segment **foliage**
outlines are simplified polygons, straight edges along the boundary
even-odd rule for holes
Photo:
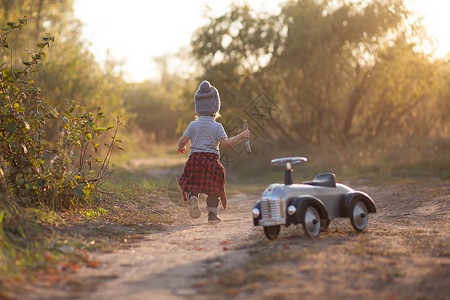
[[[50,59],[42,66],[42,70],[38,75],[37,79],[42,90],[42,96],[49,100],[49,105],[56,106],[61,106],[65,99],[76,99],[83,107],[92,107],[98,105],[103,106],[104,116],[108,118],[112,118],[117,115],[125,115],[124,107],[124,101],[125,85],[122,79],[114,70],[114,66],[106,67],[103,71],[96,61],[94,55],[85,49],[82,42],[75,43],[72,38],[72,43],[58,43],[57,47],[53,47],[49,50],[48,55]],[[51,141],[57,133],[48,128],[49,134],[52,134]]]
[[[173,107],[180,97],[179,95],[180,89],[175,83],[171,84],[172,90],[165,86],[154,82],[144,82],[140,83],[129,84],[125,98],[126,110],[132,118],[132,122],[135,126],[133,131],[142,130],[145,134],[145,141],[142,140],[138,143],[143,147],[149,143],[158,143],[173,139],[176,133],[177,124],[176,120],[182,115],[173,108]],[[172,120],[169,122],[166,120]]]
[[[12,49],[19,51],[33,46],[33,41],[37,41],[43,32],[56,32],[58,36],[63,32],[68,32],[73,25],[73,7],[72,9],[73,0],[5,0],[0,3],[0,18],[1,24],[5,24],[10,20],[25,16],[30,23],[25,29],[21,31],[24,36],[22,39],[11,39],[9,43]]]
[[[46,51],[54,41],[53,36],[44,37],[42,42],[37,43],[36,50],[24,50],[27,54],[21,64],[17,64],[16,54],[8,40],[12,32],[22,30],[28,22],[25,18],[16,23],[8,21],[0,36],[0,55],[10,58],[2,63],[0,73],[0,286],[5,287],[3,280],[15,276],[24,269],[27,274],[51,268],[78,268],[81,263],[95,267],[99,263],[90,261],[86,251],[67,245],[57,245],[68,240],[55,234],[54,228],[65,222],[57,211],[92,205],[92,200],[102,185],[112,172],[109,168],[110,159],[114,149],[121,149],[117,138],[118,130],[122,124],[119,116],[114,126],[104,126],[104,113],[102,107],[98,106],[92,111],[88,111],[76,101],[66,100],[62,107],[48,109],[40,88],[36,81],[42,62],[47,56]],[[108,210],[99,207],[92,211],[86,210],[86,218],[94,219],[104,215]],[[109,142],[100,145],[101,136],[112,131]],[[49,128],[57,133],[51,142],[47,133]],[[5,296],[2,289],[0,297]]]
[[[279,15],[258,15],[245,6],[233,6],[222,16],[210,18],[208,24],[198,29],[192,39],[193,54],[204,67],[200,80],[206,78],[219,88],[223,100],[222,112],[226,123],[238,115],[242,118],[253,117],[244,110],[261,91],[265,91],[274,101],[272,109],[282,111],[275,123],[257,132],[260,137],[270,136],[272,140],[292,146],[303,144],[314,145],[330,142],[342,145],[355,141],[366,142],[378,137],[428,135],[442,128],[437,134],[448,134],[448,125],[439,107],[446,107],[449,94],[445,84],[448,77],[438,75],[448,73],[448,63],[437,61],[433,62],[419,47],[427,38],[419,21],[413,19],[411,12],[406,9],[403,0],[376,0],[364,2],[301,0],[286,2]]]
[[[122,123],[117,119],[115,130],[110,143],[104,144],[108,149],[103,159],[98,156],[99,145],[96,141],[102,133],[115,127],[103,127],[100,123],[103,117],[102,107],[97,107],[95,112],[85,112],[83,107],[73,101],[67,101],[60,113],[56,108],[46,109],[44,99],[40,96],[41,90],[34,82],[33,78],[37,66],[46,56],[44,50],[55,39],[51,36],[43,38],[43,42],[37,44],[37,51],[28,51],[29,59],[23,62],[24,68],[18,68],[10,63],[3,63],[0,78],[1,87],[0,94],[1,105],[0,118],[0,143],[1,155],[0,166],[2,177],[1,192],[7,195],[7,207],[14,201],[22,205],[42,204],[54,208],[72,205],[78,201],[86,201],[89,197],[108,176],[107,169],[112,152],[118,142],[116,138],[118,128]],[[3,49],[12,55],[6,36],[14,30],[21,29],[26,23],[26,19],[21,19],[18,24],[8,23],[1,36]],[[50,125],[61,130],[56,144],[48,141],[44,125]]]
[[[229,11],[223,15],[216,18],[210,17],[208,25],[199,29],[192,39],[193,49],[193,53],[207,70],[209,65],[220,64],[228,64],[242,72],[246,70],[255,71],[266,63],[264,56],[277,54],[283,42],[284,35],[279,32],[283,30],[283,25],[278,16],[259,14],[254,13],[248,5],[239,6],[232,3]]]
[[[240,6],[233,4],[228,12],[216,18],[210,16],[208,24],[197,29],[191,40],[193,56],[199,61],[203,71],[199,80],[207,79],[218,89],[222,98],[227,100],[221,103],[221,111],[226,123],[235,114],[239,114],[248,102],[252,100],[261,89],[260,84],[251,78],[259,71],[262,72],[271,57],[279,52],[285,37],[283,25],[279,16],[273,15],[257,14],[247,5]],[[194,91],[190,91],[191,96]]]
[[[108,118],[113,118],[117,115],[124,115],[123,104],[123,96],[125,85],[117,64],[109,58],[103,67],[96,61],[94,55],[87,49],[88,43],[82,39],[82,23],[74,17],[73,0],[8,0],[0,3],[0,23],[5,23],[10,20],[26,16],[30,23],[19,32],[13,33],[9,38],[10,49],[13,55],[3,56],[4,60],[8,59],[14,65],[22,65],[22,49],[28,49],[35,46],[33,41],[39,40],[41,35],[46,32],[51,32],[57,42],[46,50],[47,57],[45,64],[39,64],[40,72],[36,73],[34,79],[41,89],[41,97],[46,99],[48,107],[59,107],[63,105],[65,99],[76,99],[83,107],[91,107],[97,105],[104,107],[104,115]],[[53,142],[57,139],[58,134],[53,127],[46,127],[47,139]]]

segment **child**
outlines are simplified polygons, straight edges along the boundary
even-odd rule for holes
[[[207,194],[207,200],[208,222],[221,222],[222,220],[218,215],[219,197],[225,210],[227,204],[225,190],[225,170],[223,166],[219,161],[219,143],[224,147],[232,147],[250,137],[250,131],[246,130],[229,139],[222,125],[214,120],[219,117],[220,103],[220,98],[217,89],[210,85],[209,81],[203,81],[196,92],[194,97],[195,103],[195,110],[198,116],[197,120],[191,122],[184,133],[179,140],[178,145],[178,153],[184,153],[186,149],[186,144],[191,140],[190,153],[185,166],[184,171],[178,183],[183,190],[184,200],[189,200],[190,214],[191,218],[199,218],[201,215],[198,199],[198,194],[203,193]]]

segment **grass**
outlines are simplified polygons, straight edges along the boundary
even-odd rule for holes
[[[144,172],[137,172],[121,168],[121,169],[112,174],[112,176],[99,188],[106,193],[100,195],[100,202],[104,199],[108,199],[111,201],[119,202],[126,201],[130,199],[138,201],[147,195],[151,193],[164,191],[164,185],[166,181],[165,179],[157,179],[151,178]]]
[[[327,172],[335,173],[338,182],[346,182],[361,179],[372,184],[382,184],[387,182],[406,183],[413,183],[433,179],[450,179],[450,138],[440,138],[436,137],[409,139],[399,137],[388,140],[376,140],[370,143],[354,143],[344,146],[340,146],[331,144],[319,146],[307,146],[294,149],[260,148],[257,139],[252,147],[253,151],[251,155],[242,154],[229,164],[227,180],[232,184],[241,185],[267,184],[284,181],[284,169],[270,165],[270,160],[277,157],[294,156],[302,156],[307,157],[308,161],[299,165],[294,165],[294,182],[311,181],[318,173]]]
[[[173,222],[172,217],[166,207],[160,207],[158,200],[165,194],[165,181],[151,178],[143,173],[120,169],[100,188],[104,191],[88,204],[57,212],[41,207],[25,208],[18,208],[14,214],[5,209],[0,210],[0,290],[4,290],[0,296],[7,299],[7,295],[23,282],[39,280],[48,280],[59,281],[67,275],[67,271],[76,270],[82,267],[97,267],[99,262],[90,260],[89,251],[100,251],[109,252],[121,247],[128,247],[148,233],[159,224]]]
[[[58,251],[54,242],[54,229],[51,227],[60,225],[60,218],[55,218],[54,214],[48,214],[44,211],[40,211],[36,209],[22,209],[19,215],[5,214],[3,211],[3,217],[0,225],[2,226],[1,235],[0,280],[0,285],[4,279],[30,280],[34,278],[34,274],[45,269],[54,268],[56,264],[64,259],[63,254]],[[48,222],[54,222],[50,226]]]
[[[179,158],[180,156],[177,152],[177,143],[173,143],[155,144],[157,143],[150,144],[148,143],[144,145],[140,142],[138,146],[135,141],[132,143],[128,143],[125,145],[130,145],[130,149],[125,146],[125,151],[118,153],[111,158],[111,163],[118,166],[125,166],[129,165],[131,161],[138,159],[155,158]],[[146,137],[141,137],[139,141],[146,140]]]

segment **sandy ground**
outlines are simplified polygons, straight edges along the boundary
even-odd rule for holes
[[[224,222],[214,225],[207,223],[207,215],[204,209],[200,219],[194,220],[190,219],[186,209],[167,202],[163,205],[173,205],[173,210],[177,215],[175,224],[152,227],[152,233],[129,249],[104,254],[98,253],[95,258],[101,261],[100,267],[83,269],[74,273],[70,282],[53,288],[36,288],[24,295],[25,299],[263,299],[450,299],[450,181],[435,181],[426,183],[365,186],[358,184],[353,188],[367,192],[376,202],[378,213],[370,215],[368,227],[363,233],[356,233],[352,228],[348,219],[333,219],[328,231],[313,239],[306,237],[299,225],[282,229],[280,237],[277,241],[267,241],[261,228],[252,226],[251,211],[259,195],[236,193],[230,196],[229,209],[220,211]],[[272,259],[268,261],[261,260],[264,248],[272,249]],[[283,254],[301,253],[293,259],[283,258]],[[235,279],[227,278],[227,274]]]

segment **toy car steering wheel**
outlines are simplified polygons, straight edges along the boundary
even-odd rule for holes
[[[302,162],[306,162],[307,160],[307,158],[303,157],[286,157],[282,158],[279,158],[271,160],[271,164],[275,166],[285,166],[288,164],[292,165],[301,163]]]

